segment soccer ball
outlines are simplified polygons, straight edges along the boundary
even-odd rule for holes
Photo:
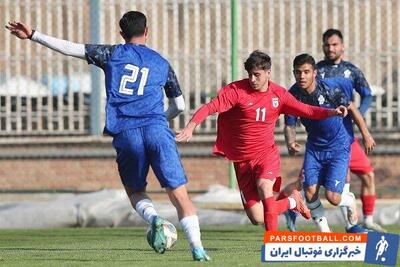
[[[167,250],[172,248],[175,244],[177,240],[178,237],[176,228],[175,227],[173,224],[167,221],[164,221],[163,224],[163,231],[166,238],[166,247],[165,247]],[[151,237],[152,233],[152,230],[151,225],[147,230],[146,237],[147,235],[147,240],[148,244],[152,247]]]

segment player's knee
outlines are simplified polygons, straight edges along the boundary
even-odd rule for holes
[[[272,180],[266,179],[257,179],[256,184],[258,193],[262,199],[267,198],[273,196],[273,187],[274,183]]]
[[[262,215],[260,214],[255,214],[252,212],[247,211],[247,215],[250,221],[253,225],[260,225],[264,224],[264,219]]]
[[[245,209],[247,217],[249,218],[250,222],[254,225],[260,225],[264,223],[264,214],[262,206],[258,203],[257,203],[250,208]]]
[[[316,201],[318,198],[318,192],[317,192],[315,187],[307,187],[309,188],[305,188],[305,197],[307,202],[310,203]]]
[[[363,174],[360,176],[363,184],[368,188],[374,185],[375,181],[374,172],[369,172],[371,173]]]
[[[329,202],[330,203],[335,206],[338,206],[341,201],[341,195],[336,193],[331,192],[327,192],[326,194],[326,198]]]
[[[261,218],[253,218],[249,217],[250,222],[254,225],[263,225],[264,223],[264,221],[262,220],[259,219]]]

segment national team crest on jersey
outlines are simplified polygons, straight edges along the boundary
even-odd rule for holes
[[[272,105],[275,109],[276,108],[279,106],[279,99],[277,98],[272,98]]]
[[[347,70],[344,71],[344,76],[345,78],[349,78],[352,72],[351,71],[347,69]]]
[[[321,105],[325,103],[325,99],[323,95],[321,95],[318,97],[318,101],[319,105]]]

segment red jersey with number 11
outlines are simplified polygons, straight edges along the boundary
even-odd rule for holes
[[[282,87],[270,81],[266,92],[260,92],[251,88],[248,79],[244,79],[232,83],[224,87],[219,91],[218,96],[208,103],[202,106],[194,115],[192,119],[193,123],[200,124],[207,116],[219,112],[217,138],[213,152],[223,156],[232,161],[241,161],[254,159],[275,145],[274,134],[274,130],[276,122],[280,114],[287,114],[314,119],[323,119],[328,117],[328,109],[307,105],[298,101]]]

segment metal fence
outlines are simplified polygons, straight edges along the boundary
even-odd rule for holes
[[[291,61],[297,53],[308,52],[321,60],[321,33],[329,27],[342,29],[345,40],[346,58],[360,67],[377,93],[371,108],[365,119],[374,132],[390,132],[399,130],[400,94],[398,76],[400,53],[400,0],[244,0],[238,2],[238,46],[239,76],[246,77],[242,63],[252,50],[261,49],[269,53],[273,61],[272,80],[284,86],[290,86],[293,81],[291,70]],[[118,21],[122,14],[129,10],[139,10],[147,14],[150,31],[148,45],[159,51],[169,59],[176,71],[189,108],[172,123],[173,128],[178,129],[186,124],[197,107],[214,96],[220,87],[231,81],[231,0],[78,0],[72,1],[50,0],[1,0],[0,5],[0,14],[3,24],[14,19],[24,21],[43,33],[81,43],[90,43],[97,38],[102,43],[120,43]],[[104,93],[102,76],[94,75],[84,61],[63,56],[41,46],[27,41],[23,42],[11,36],[5,30],[0,32],[0,135],[8,136],[57,135],[91,135],[95,117],[104,120]],[[211,117],[202,125],[200,132],[215,133],[215,117]],[[100,86],[102,90],[92,90],[93,85]]]

